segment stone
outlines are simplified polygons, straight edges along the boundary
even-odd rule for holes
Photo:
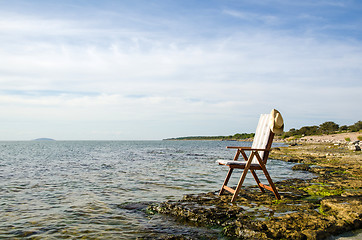
[[[301,170],[306,171],[310,170],[310,166],[307,164],[298,164],[294,166],[293,165],[292,170]]]
[[[325,213],[331,214],[336,216],[337,218],[354,225],[357,225],[353,227],[361,228],[362,224],[362,195],[351,196],[347,196],[335,196],[325,197],[321,202],[321,207]]]
[[[350,145],[349,148],[349,150],[354,151],[361,151],[361,147],[358,145]]]

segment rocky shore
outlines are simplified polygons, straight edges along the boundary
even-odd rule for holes
[[[301,138],[293,139],[289,139],[289,142],[298,143],[328,143],[338,145],[342,145],[347,146],[349,150],[356,151],[361,151],[362,147],[362,141],[360,140],[362,137],[362,133],[358,132],[351,132],[347,133],[334,134],[326,135],[305,136]]]
[[[315,173],[316,178],[309,180],[294,179],[275,183],[281,196],[281,200],[276,200],[271,193],[262,194],[256,186],[243,188],[235,204],[230,203],[231,195],[218,196],[216,192],[207,193],[198,195],[186,195],[180,201],[171,201],[150,205],[147,210],[148,214],[165,214],[185,223],[221,229],[221,236],[242,239],[323,239],[362,227],[362,173],[361,169],[362,155],[361,151],[351,151],[348,143],[323,142],[313,143],[303,140],[288,147],[274,148],[270,155],[270,159],[280,159],[284,161],[299,163],[293,168],[297,171],[309,171]],[[204,239],[200,236],[187,237],[170,234],[166,236],[160,236],[159,239]]]

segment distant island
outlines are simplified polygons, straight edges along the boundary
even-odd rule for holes
[[[32,140],[34,141],[55,141],[55,139],[47,138],[38,138],[36,139]]]

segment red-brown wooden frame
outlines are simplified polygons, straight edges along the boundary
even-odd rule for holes
[[[248,170],[251,172],[260,190],[264,193],[266,189],[273,192],[277,199],[281,199],[279,194],[265,166],[267,161],[273,140],[274,136],[274,132],[270,132],[269,138],[265,149],[257,149],[249,147],[226,147],[232,149],[237,149],[234,159],[236,162],[241,154],[246,162],[245,164],[236,164],[228,163],[227,166],[229,166],[229,170],[219,193],[221,196],[225,190],[233,194],[231,202],[235,202],[236,199],[247,174]],[[227,186],[234,169],[244,169],[237,186],[235,189],[231,188]],[[270,186],[262,184],[254,170],[262,170]],[[252,164],[252,161],[255,156],[259,164]],[[248,159],[247,155],[244,151],[251,151],[249,158]],[[263,159],[260,157],[259,152],[264,151]]]

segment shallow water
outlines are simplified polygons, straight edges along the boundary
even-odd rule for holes
[[[250,143],[211,141],[28,141],[26,142],[0,142],[0,238],[27,238],[52,239],[65,238],[112,239],[133,239],[139,236],[165,233],[169,231],[182,233],[203,231],[203,233],[217,234],[214,230],[194,228],[175,223],[159,216],[148,218],[141,209],[150,202],[180,199],[185,194],[215,191],[220,189],[228,168],[216,165],[216,159],[232,159],[235,152],[224,147],[232,145],[241,145],[250,146]],[[312,178],[311,173],[290,170],[294,164],[269,159],[267,167],[274,182],[290,178]],[[248,176],[244,185],[255,185],[252,176]],[[231,183],[236,183],[238,179],[234,178]]]

